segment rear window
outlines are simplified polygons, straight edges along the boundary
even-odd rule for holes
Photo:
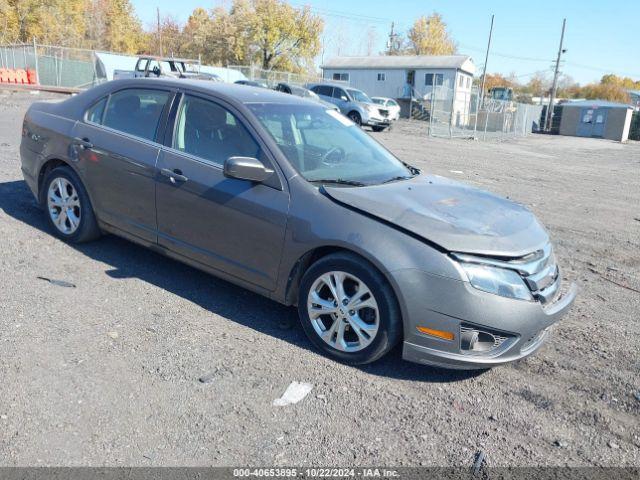
[[[146,89],[126,89],[111,95],[105,112],[103,125],[139,137],[149,140],[154,140],[163,109],[169,97],[169,93],[165,91]]]

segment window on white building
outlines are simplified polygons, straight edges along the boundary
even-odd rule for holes
[[[465,77],[462,75],[459,76],[459,81],[458,85],[460,88],[464,88],[464,83]]]
[[[377,76],[377,81],[386,81],[386,74],[384,73],[378,73]]]
[[[333,73],[332,79],[338,81],[349,81],[349,74],[347,73]]]
[[[466,88],[470,88],[471,84],[471,77],[467,77],[466,84]]]
[[[428,86],[439,86],[443,85],[443,74],[426,73],[425,76],[425,85]]]

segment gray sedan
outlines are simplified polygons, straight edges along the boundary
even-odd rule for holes
[[[302,326],[314,345],[332,358],[355,364],[373,362],[401,342],[404,359],[454,368],[485,368],[526,357],[542,345],[551,327],[567,310],[575,298],[575,286],[564,287],[547,233],[528,209],[510,201],[457,182],[426,173],[404,164],[341,114],[299,97],[257,88],[187,80],[133,79],[108,82],[60,103],[34,103],[25,116],[20,149],[25,180],[45,212],[53,233],[71,243],[93,240],[105,232],[119,235],[282,303],[297,306]]]

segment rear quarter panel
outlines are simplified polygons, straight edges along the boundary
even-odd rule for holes
[[[25,116],[20,149],[23,174],[33,193],[38,197],[38,179],[42,167],[49,159],[58,159],[68,163],[72,162],[69,156],[69,140],[76,121],[61,115],[52,107],[56,104],[39,103],[32,105]]]

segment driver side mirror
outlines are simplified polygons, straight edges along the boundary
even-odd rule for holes
[[[271,176],[274,172],[273,170],[268,168],[256,158],[235,156],[233,157],[229,157],[225,162],[223,172],[226,177],[261,183]]]

